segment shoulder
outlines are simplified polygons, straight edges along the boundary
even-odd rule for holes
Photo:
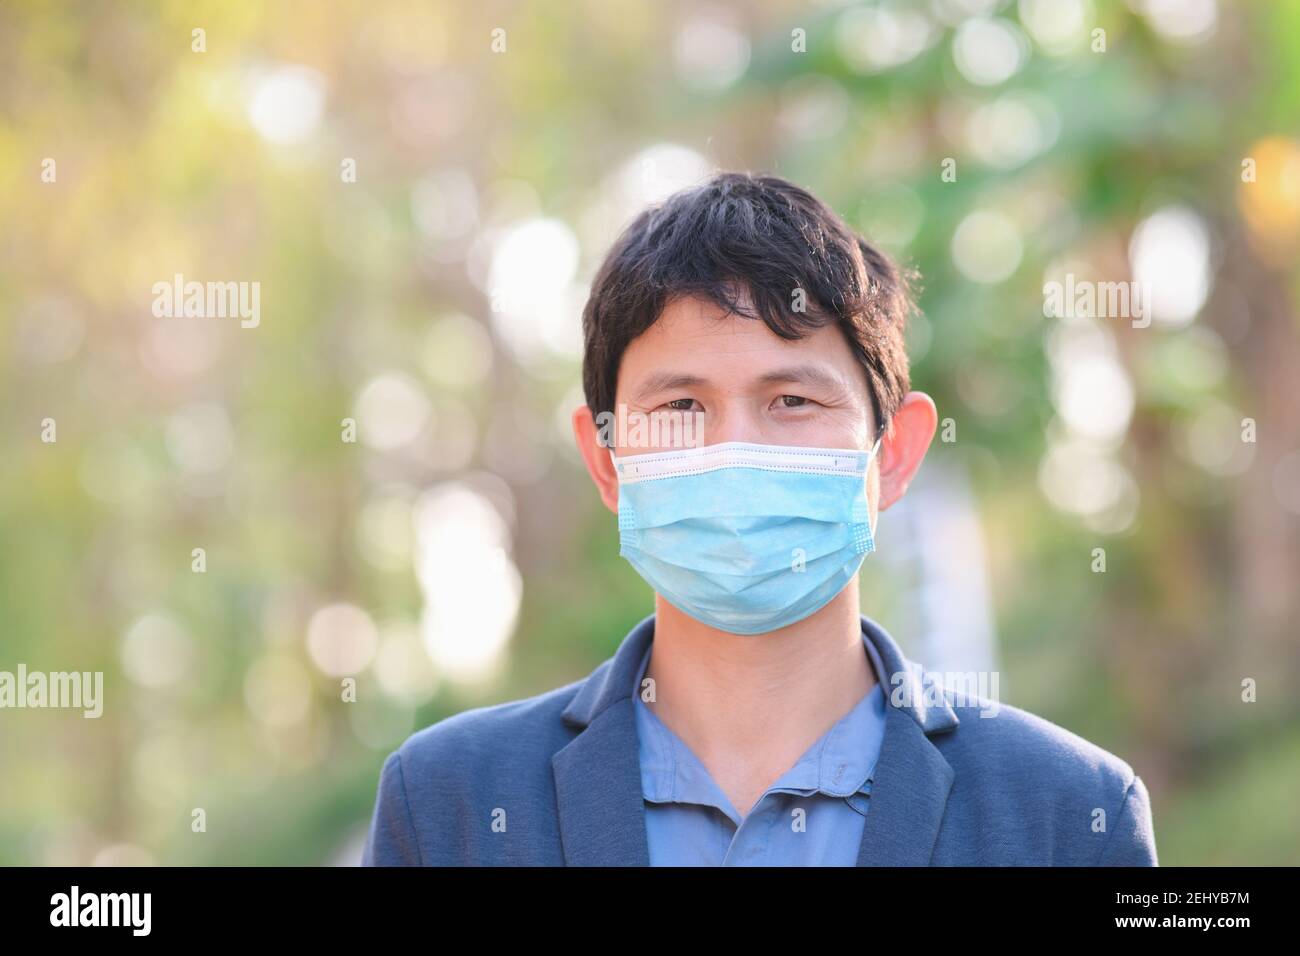
[[[547,844],[547,827],[526,825],[554,815],[550,757],[573,736],[560,715],[584,681],[578,681],[535,696],[463,711],[415,732],[386,757],[381,770],[373,815],[363,854],[365,865],[436,865],[495,859],[491,854],[501,848],[483,839],[500,807],[510,806],[515,820],[523,820],[525,835],[518,845],[519,853],[536,852],[538,859],[552,859],[556,848]]]
[[[548,768],[550,757],[572,737],[561,719],[562,713],[584,682],[586,678],[531,697],[466,710],[445,718],[410,735],[388,759],[399,759],[408,782],[434,770],[445,775],[459,772],[478,772],[493,766],[511,765],[516,772],[529,762],[543,761]]]
[[[1043,717],[1010,704],[967,699],[961,706],[952,705],[961,722],[952,735],[953,749],[952,757],[961,760],[974,758],[986,763],[986,769],[998,768],[1001,775],[1011,781],[1020,780],[1040,786],[1095,787],[1105,791],[1126,789],[1136,775],[1132,766],[1120,757],[1083,737]]]
[[[930,737],[954,770],[954,792],[985,821],[995,820],[1005,833],[1041,842],[1052,863],[1136,865],[1155,865],[1156,859],[1149,795],[1142,779],[1126,760],[1080,735],[1034,713],[1003,703],[967,696],[959,704],[949,701],[960,722],[953,730]]]

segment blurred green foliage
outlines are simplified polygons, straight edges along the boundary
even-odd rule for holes
[[[922,316],[910,332],[914,380],[958,426],[958,441],[933,446],[930,461],[971,476],[984,532],[1006,699],[1124,756],[1149,782],[1161,863],[1293,863],[1300,858],[1300,721],[1293,691],[1300,668],[1300,414],[1296,252],[1300,247],[1300,9],[1295,4],[1210,4],[1216,18],[1197,34],[1118,2],[756,3],[699,9],[678,3],[27,3],[0,6],[0,395],[0,668],[105,671],[105,716],[53,710],[0,712],[0,863],[321,864],[356,860],[383,757],[410,732],[463,709],[544,691],[585,676],[652,606],[564,433],[566,413],[582,401],[573,341],[584,285],[642,192],[713,167],[774,171],[806,186],[923,276]],[[1100,333],[1115,374],[1097,380],[1096,414],[1061,390],[1082,354],[1043,308],[1043,285],[1069,268],[1099,280],[1128,280],[1136,230],[1163,209],[1191,209],[1210,240],[1204,301],[1187,317],[1139,328],[1111,319]],[[486,679],[456,678],[457,644],[416,660],[434,632],[477,647],[473,615],[422,623],[427,606],[459,608],[455,547],[435,534],[465,510],[449,504],[424,542],[410,532],[427,488],[473,488],[503,516],[509,560],[523,586],[506,647]],[[574,275],[548,302],[493,312],[491,267],[518,223],[559,222],[521,256],[576,243]],[[152,286],[179,273],[188,279],[260,282],[262,322],[253,330],[224,319],[155,318]],[[1099,503],[1061,479],[1057,446],[1119,403],[1118,439],[1078,460],[1115,491]],[[864,575],[865,610],[914,648],[898,570]],[[340,702],[340,680],[355,659],[359,702]],[[363,609],[364,619],[317,616],[338,603]],[[1238,455],[1245,417],[1256,421],[1259,439]],[[1242,679],[1258,680],[1258,703],[1242,704]],[[339,439],[346,418],[359,420],[360,443]],[[1095,547],[1107,549],[1106,574],[1090,571]],[[1242,183],[1243,158],[1257,159],[1257,181]],[[191,831],[193,808],[207,811],[207,833]],[[409,420],[410,434],[374,436]]]

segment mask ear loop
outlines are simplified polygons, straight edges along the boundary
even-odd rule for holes
[[[861,536],[855,543],[860,553],[875,551],[875,530],[868,512],[862,516],[862,522],[866,527],[865,536]],[[867,470],[876,458],[884,434],[882,430],[869,453],[867,461]],[[866,502],[864,497],[862,504],[864,511],[866,510]]]

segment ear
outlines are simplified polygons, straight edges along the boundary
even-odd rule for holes
[[[912,391],[905,396],[881,442],[878,510],[885,510],[902,497],[920,466],[937,428],[937,412],[933,400],[923,392]]]
[[[618,480],[610,454],[611,449],[601,444],[599,430],[589,407],[583,404],[572,413],[572,424],[577,447],[606,507],[617,515],[618,509]]]

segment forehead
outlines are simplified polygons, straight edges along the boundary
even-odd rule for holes
[[[669,370],[722,386],[736,386],[770,376],[773,371],[793,366],[818,369],[849,387],[858,386],[866,393],[867,376],[840,329],[832,321],[791,341],[774,333],[761,319],[734,315],[709,300],[684,296],[669,303],[653,325],[629,344],[620,363],[618,390],[619,394]]]

